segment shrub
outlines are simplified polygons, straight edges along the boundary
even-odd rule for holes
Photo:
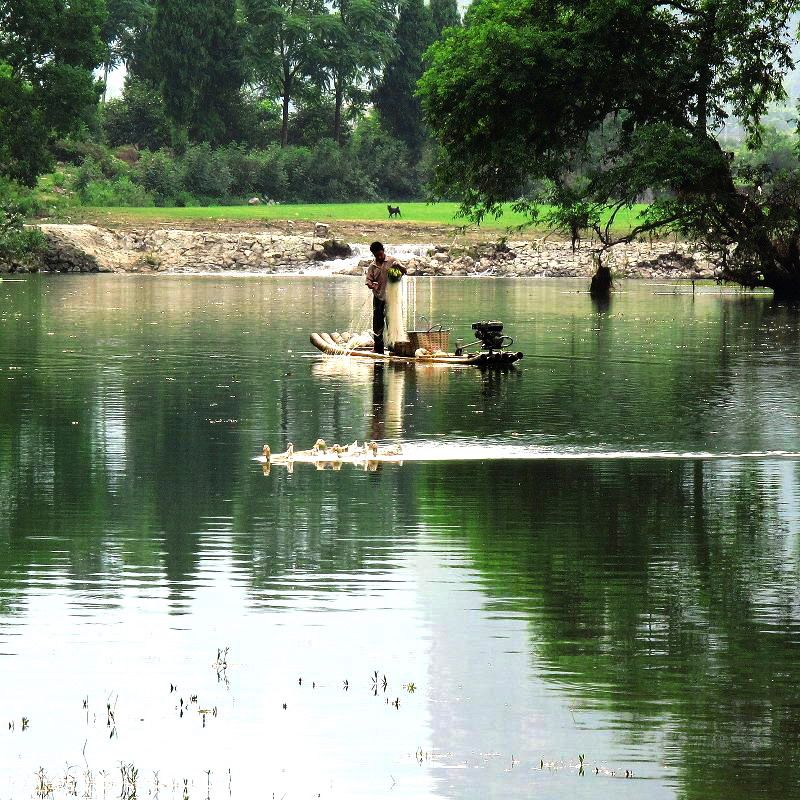
[[[33,265],[45,246],[45,238],[39,230],[24,228],[25,215],[21,207],[15,203],[7,201],[0,205],[0,263],[13,267],[20,265]]]
[[[353,133],[348,149],[352,160],[358,164],[375,196],[381,198],[402,200],[419,197],[423,194],[415,168],[411,164],[411,159],[407,145],[394,137],[380,125],[379,121],[372,115],[360,120]]]
[[[349,158],[347,153],[332,140],[328,139],[319,142],[316,147],[309,151],[306,167],[307,175],[307,183],[301,199],[312,202],[341,202],[375,198],[370,184],[355,162]]]
[[[132,77],[127,77],[121,98],[111,100],[103,107],[102,124],[107,141],[111,146],[134,145],[151,150],[157,150],[170,144],[170,128],[160,95],[157,91],[145,82]]]
[[[181,190],[181,173],[178,165],[170,153],[164,149],[156,152],[144,151],[133,171],[134,180],[147,191],[153,195],[157,205],[169,205]]]
[[[82,194],[88,185],[93,182],[101,181],[104,177],[100,163],[91,156],[87,156],[80,166],[76,174],[75,181],[75,189]]]
[[[229,192],[235,196],[251,195],[259,190],[257,188],[262,158],[258,151],[251,151],[241,145],[234,144],[217,151],[221,160],[226,166],[231,177]]]
[[[206,143],[187,148],[182,161],[183,171],[183,188],[198,197],[205,196],[211,198],[223,198],[228,194],[232,181],[231,174],[220,151],[214,150]]]
[[[41,204],[34,190],[6,178],[0,176],[0,206],[5,206],[12,207],[17,210],[26,218],[37,215],[42,209]]]
[[[91,181],[79,192],[83,205],[105,207],[130,206],[154,206],[154,198],[141,186],[134,183],[126,175],[113,180],[99,180]]]
[[[88,157],[100,163],[107,157],[108,151],[103,145],[90,141],[67,138],[58,140],[51,147],[53,155],[59,162],[68,163],[77,166],[81,165]]]
[[[282,200],[287,196],[288,186],[288,181],[285,162],[282,156],[280,147],[276,145],[259,152],[259,168],[254,186],[256,194],[269,199]]]

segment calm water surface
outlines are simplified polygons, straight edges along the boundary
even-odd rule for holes
[[[417,311],[468,333],[472,320],[500,317],[527,358],[508,372],[359,365],[316,357],[307,341],[310,330],[333,330],[367,317],[360,280],[113,276],[38,278],[0,284],[0,797],[130,797],[134,771],[138,796],[170,798],[767,798],[800,796],[800,553],[800,316],[766,298],[686,293],[686,288],[627,283],[607,308],[599,308],[570,281],[417,281]],[[308,446],[320,435],[329,442],[371,438],[403,442],[415,459],[372,472],[273,466],[268,476],[256,460],[262,444]]]

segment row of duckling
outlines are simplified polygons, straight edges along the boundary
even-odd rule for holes
[[[295,451],[292,442],[288,443],[286,451],[281,453],[272,453],[268,444],[263,444],[262,455],[265,462],[277,463],[298,460],[322,461],[349,460],[377,460],[387,458],[395,458],[403,454],[400,444],[381,447],[375,440],[360,445],[357,440],[348,445],[335,444],[328,446],[326,442],[320,437],[310,449]]]

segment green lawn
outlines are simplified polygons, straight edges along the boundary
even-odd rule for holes
[[[385,203],[344,203],[340,204],[282,204],[271,206],[222,206],[167,208],[137,207],[103,208],[86,208],[76,209],[82,218],[111,221],[148,223],[156,221],[209,220],[244,221],[273,220],[373,222],[388,222],[389,218]],[[404,202],[400,204],[403,222],[437,225],[464,225],[465,221],[455,217],[459,205],[452,203],[427,204],[420,202]],[[495,231],[522,224],[526,221],[523,216],[509,209],[499,219],[487,218],[480,227]],[[618,216],[615,230],[626,231],[632,227],[636,214],[645,206],[639,206]]]

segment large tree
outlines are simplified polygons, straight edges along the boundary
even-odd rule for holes
[[[103,64],[104,80],[107,84],[109,72],[121,64],[129,65],[137,40],[152,21],[154,8],[150,0],[106,0],[107,15],[101,31],[102,38],[106,46],[106,53]]]
[[[321,31],[325,23],[326,12],[323,0],[242,0],[246,29],[248,76],[269,98],[280,97],[282,109],[281,146],[287,145],[290,106],[311,86],[322,81],[324,56]]]
[[[457,0],[430,0],[429,8],[432,16],[437,35],[441,35],[446,28],[460,26],[461,20],[458,8]]]
[[[437,35],[430,9],[422,0],[403,0],[396,28],[393,52],[386,66],[382,80],[375,92],[375,103],[382,121],[393,135],[405,143],[414,155],[418,156],[427,137],[419,100],[415,95],[417,83],[424,70],[424,54]]]
[[[0,174],[33,186],[37,176],[49,167],[51,158],[48,147],[54,138],[73,132],[98,101],[101,88],[93,76],[93,70],[103,61],[104,51],[100,30],[105,14],[104,0],[81,0],[75,3],[64,0],[0,0]]]
[[[178,142],[186,136],[195,141],[221,142],[226,140],[242,83],[241,39],[236,20],[236,0],[158,0],[150,42],[146,74],[161,90],[167,112],[174,125]]]
[[[536,218],[538,197],[531,187],[541,187],[557,207],[555,221],[571,219],[594,227],[606,247],[616,243],[609,220],[651,188],[658,197],[623,241],[651,230],[670,228],[703,240],[728,258],[729,274],[748,284],[761,280],[781,294],[800,295],[800,175],[788,171],[754,179],[719,146],[714,133],[729,116],[740,120],[753,147],[759,146],[760,120],[770,103],[784,99],[783,78],[792,65],[790,18],[800,5],[796,0],[481,0],[466,13],[465,26],[432,47],[432,66],[419,84],[428,123],[444,146],[436,180],[439,192],[459,195],[474,216],[497,211],[503,201],[514,200]],[[597,131],[610,120],[616,121],[615,137],[606,137],[603,152],[596,153]]]
[[[325,82],[333,96],[334,104],[333,138],[337,143],[342,144],[342,114],[345,103],[356,109],[364,107],[369,98],[369,89],[373,87],[377,75],[391,51],[395,7],[393,0],[333,0],[334,11],[326,21],[325,29],[326,57]]]

